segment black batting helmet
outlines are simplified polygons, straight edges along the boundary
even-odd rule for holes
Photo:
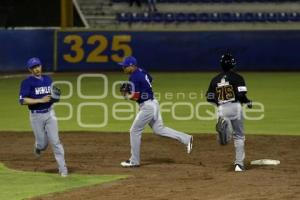
[[[224,54],[221,56],[220,63],[223,70],[224,71],[228,71],[236,66],[236,62],[234,57],[229,53],[225,53],[227,54]]]

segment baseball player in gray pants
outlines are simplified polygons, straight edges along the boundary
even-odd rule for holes
[[[230,54],[224,54],[221,58],[220,62],[223,72],[220,73],[211,80],[206,96],[207,96],[207,101],[214,103],[218,106],[218,121],[216,127],[218,134],[218,140],[221,145],[226,145],[230,140],[232,135],[234,141],[235,153],[234,170],[238,172],[245,170],[244,162],[245,156],[245,152],[244,148],[245,138],[244,132],[243,121],[242,104],[247,104],[248,108],[252,108],[252,104],[250,100],[246,97],[247,90],[245,82],[243,77],[232,70],[236,64],[234,57]]]
[[[59,173],[62,177],[66,177],[68,175],[68,171],[66,165],[64,155],[64,149],[59,139],[58,130],[58,126],[54,111],[52,108],[53,103],[58,100],[51,99],[52,83],[52,79],[48,76],[42,74],[42,65],[39,59],[34,57],[28,60],[27,66],[32,75],[23,80],[21,84],[20,92],[19,101],[21,105],[28,105],[30,113],[30,119],[35,138],[34,152],[36,156],[40,156],[42,151],[46,150],[49,142],[52,147],[55,158],[58,165]]]
[[[140,153],[141,139],[143,130],[148,123],[155,134],[166,137],[172,138],[177,140],[185,145],[187,149],[188,155],[192,150],[192,146],[193,138],[192,136],[172,129],[164,126],[160,112],[160,107],[158,101],[154,97],[152,90],[152,77],[146,71],[142,69],[137,67],[137,62],[134,57],[130,56],[125,58],[123,62],[118,64],[122,65],[124,72],[130,75],[129,80],[132,84],[132,88],[125,86],[121,88],[121,93],[129,99],[136,101],[139,105],[140,109],[131,127],[130,132],[131,155],[130,159],[125,161],[121,162],[121,167],[136,167],[140,166]]]

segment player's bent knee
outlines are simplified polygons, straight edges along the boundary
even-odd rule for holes
[[[153,128],[153,130],[154,134],[159,135],[164,135],[164,128],[162,127],[158,127],[160,128]]]
[[[142,133],[143,129],[144,128],[137,128],[135,127],[130,129],[130,134],[133,134],[138,135]]]
[[[48,145],[48,144],[41,145],[39,144],[38,143],[37,147],[39,150],[44,151],[47,149]]]

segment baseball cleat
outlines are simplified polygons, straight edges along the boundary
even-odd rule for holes
[[[139,164],[135,164],[130,161],[131,160],[127,160],[122,162],[121,161],[120,165],[125,168],[130,167],[139,167],[140,165]]]
[[[239,164],[235,164],[234,166],[235,170],[234,168],[235,172],[241,172],[245,171],[245,167],[244,166]]]
[[[34,146],[34,154],[36,157],[40,157],[41,155],[41,150],[37,148]]]
[[[63,177],[67,177],[68,175],[68,173],[67,172],[64,172],[60,173],[60,176]]]
[[[192,151],[193,141],[193,136],[191,136],[189,143],[187,145],[187,152],[189,155]]]

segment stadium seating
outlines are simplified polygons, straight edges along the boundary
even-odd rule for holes
[[[153,22],[164,22],[165,19],[163,14],[161,13],[153,13],[153,14],[149,16],[151,17],[150,20],[151,18]]]
[[[201,22],[206,22],[210,21],[210,14],[208,13],[199,13],[198,16],[198,21]]]
[[[164,14],[165,20],[166,23],[170,23],[175,22],[175,14],[173,13],[166,13]]]
[[[293,2],[300,2],[300,0],[157,0],[157,3],[252,3],[250,2],[257,3],[276,3]],[[117,3],[126,3],[129,1],[127,0],[112,0],[112,2]]]
[[[178,22],[186,22],[187,20],[187,14],[185,13],[176,13],[175,16],[175,21]]]
[[[266,23],[289,22],[300,22],[300,12],[290,12],[292,13],[284,12],[248,12],[244,13],[234,12],[228,12],[220,13],[216,12],[210,13],[174,13],[170,12],[166,13],[162,13],[158,12],[154,13],[133,13],[128,12],[124,13],[117,13],[117,20],[122,23],[122,22],[131,23],[139,23],[137,22],[146,23],[174,23],[172,22],[181,23],[187,22],[190,23],[203,23],[207,22],[216,23],[222,22],[225,23],[229,22],[231,23],[236,22],[236,23],[240,22],[253,23]]]
[[[120,22],[131,22],[132,13],[118,13],[117,16],[117,20]]]
[[[125,10],[120,9],[121,5],[117,5],[116,13],[121,12],[126,12],[128,16],[132,11],[130,19],[126,21],[126,15],[122,14],[125,19],[120,18],[120,13],[116,21],[123,22],[124,20],[130,24],[139,23],[148,23],[152,26],[156,24],[162,26],[158,24],[175,24],[173,25],[182,24],[180,25],[189,24],[196,28],[199,24],[208,23],[228,24],[237,23],[243,24],[264,23],[267,25],[276,26],[285,26],[290,25],[287,23],[293,23],[292,26],[296,26],[300,21],[300,11],[296,8],[300,8],[300,4],[297,4],[300,0],[157,0],[159,12],[153,12],[141,11],[147,14],[132,14],[135,12],[141,12],[133,9],[128,9],[127,4],[124,9]],[[129,2],[126,0],[111,0],[117,3],[121,3]],[[139,18],[140,15],[147,15],[147,17],[142,19]],[[160,3],[165,5],[159,6]],[[279,3],[285,3],[283,4],[277,4]],[[230,9],[231,5],[233,9]]]

